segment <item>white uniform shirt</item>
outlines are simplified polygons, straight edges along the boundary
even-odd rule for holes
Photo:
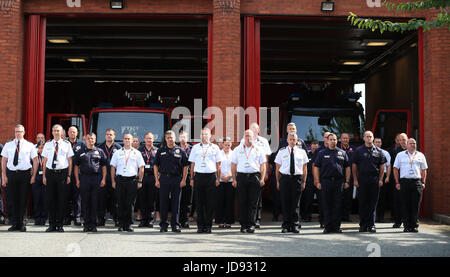
[[[221,153],[221,166],[220,164],[221,171],[221,175],[226,176],[232,175],[231,174],[231,160],[233,152],[234,151],[230,149],[228,153],[228,157],[225,153],[224,150],[221,150],[220,155]],[[232,182],[234,178],[230,178],[228,182]],[[223,182],[222,178],[220,178],[220,182]]]
[[[20,140],[19,147],[18,162],[17,166],[13,166],[14,158],[15,154],[17,150],[17,139],[7,142],[2,151],[0,155],[8,159],[7,164],[7,168],[12,171],[19,170],[29,170],[32,166],[32,162],[31,160],[37,157],[37,153],[36,149],[33,144],[24,139]]]
[[[68,158],[70,158],[74,156],[73,150],[71,144],[67,141],[60,139],[58,142],[58,149],[56,165],[55,170],[65,169],[69,166],[68,162]],[[56,142],[54,139],[45,143],[42,155],[43,157],[47,158],[46,168],[53,169],[52,167],[54,154],[55,152]]]
[[[253,173],[260,172],[260,165],[266,163],[266,157],[261,148],[256,146],[252,145],[252,147],[248,147],[244,145],[240,145],[235,148],[232,155],[231,162],[237,165],[237,172],[242,173]]]
[[[309,159],[305,151],[296,145],[293,150],[290,146],[288,146],[279,150],[274,162],[280,165],[280,173],[287,175],[290,175],[290,156],[291,151],[294,151],[295,173],[295,175],[303,175],[303,165],[308,163]]]
[[[425,156],[421,152],[417,151],[413,154],[409,153],[406,149],[406,151],[402,151],[397,154],[394,164],[395,168],[399,169],[400,173],[400,178],[417,179],[421,179],[421,170],[424,170],[428,168]]]
[[[193,146],[191,152],[189,156],[189,162],[195,163],[194,172],[201,173],[213,173],[217,171],[217,165],[216,163],[220,162],[221,158],[220,151],[219,147],[215,144],[211,143],[207,144],[200,143]]]
[[[387,169],[391,162],[391,157],[389,153],[390,152],[385,151],[387,150],[381,149],[386,158],[387,161],[384,165],[384,172],[387,173]]]
[[[145,163],[143,158],[141,152],[132,147],[129,149],[122,148],[116,151],[113,155],[111,159],[110,165],[116,167],[116,174],[125,177],[130,177],[137,176],[140,167],[145,166]]]
[[[269,144],[267,139],[261,136],[258,136],[256,140],[253,142],[253,146],[254,145],[261,148],[264,154],[268,156],[272,154],[272,152]],[[245,140],[243,137],[239,145],[243,145],[245,141]]]

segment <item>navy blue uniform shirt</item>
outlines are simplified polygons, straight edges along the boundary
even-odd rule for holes
[[[350,144],[347,148],[343,147],[341,143],[338,143],[337,147],[345,151],[348,157],[349,163],[350,164],[351,164],[353,160],[353,156],[356,149],[356,148],[351,145]]]
[[[357,165],[358,173],[359,178],[363,178],[366,176],[373,176],[378,175],[380,170],[380,166],[385,164],[387,162],[386,158],[381,149],[375,146],[369,147],[363,145],[358,147],[355,152],[353,156],[353,163]]]
[[[103,150],[98,147],[94,146],[91,150],[86,147],[84,147],[75,154],[75,160],[74,164],[79,167],[80,174],[101,174],[101,167],[107,165],[107,159],[106,155]]]
[[[159,172],[162,174],[180,175],[181,176],[183,172],[183,168],[188,165],[188,158],[186,152],[179,146],[175,145],[173,148],[169,148],[166,146],[159,148],[156,154],[155,165],[159,167]]]
[[[145,145],[143,145],[138,149],[142,154],[145,164],[145,170],[146,172],[150,171],[153,172],[153,166],[155,162],[156,155],[158,148],[154,146],[150,149],[147,149]]]
[[[337,178],[341,179],[345,178],[345,169],[350,166],[348,157],[344,150],[337,148],[333,150],[329,149],[330,148],[325,148],[317,154],[316,159],[314,163],[315,166],[320,168],[320,178]]]
[[[120,144],[114,142],[111,146],[112,147],[108,147],[106,144],[106,142],[104,142],[97,147],[101,149],[102,149],[106,155],[107,159],[107,165],[106,163],[107,169],[107,181],[111,181],[111,173],[110,175],[111,169],[110,163],[113,155],[116,151],[122,148]]]

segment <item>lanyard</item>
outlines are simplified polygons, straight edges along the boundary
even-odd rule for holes
[[[288,149],[289,155],[291,155],[291,150],[292,152],[293,151],[295,157],[295,148],[292,148],[292,150],[289,149],[291,148],[289,146]]]
[[[114,148],[114,145],[111,145],[111,151],[108,151],[108,147],[105,142],[105,149],[108,155],[108,159],[110,159],[111,154]]]
[[[126,151],[124,148],[125,163],[125,167],[127,167],[127,164],[132,151],[131,150],[130,148],[129,152],[127,156]]]
[[[208,144],[208,148],[207,146],[206,151],[203,151],[203,144],[202,147],[202,151],[203,161],[205,161],[206,155],[210,146],[210,144]]]
[[[412,155],[412,159],[410,156],[408,151],[407,153],[408,157],[410,161],[410,165],[412,169],[413,162],[415,157],[417,153],[416,151],[413,156]]]
[[[250,147],[250,150],[248,156],[246,150],[245,144],[244,146],[243,149],[244,147],[244,152],[246,156],[247,160],[247,163],[250,156],[252,149],[253,151],[253,147],[254,146]]]
[[[152,150],[154,149],[152,149],[148,152],[146,148],[145,146],[144,149],[144,150],[147,157],[147,163],[151,162],[150,161],[150,158],[155,155],[154,151]],[[148,153],[149,153],[151,154],[149,155]]]
[[[43,168],[43,159],[41,155],[38,155],[38,159],[41,169]]]

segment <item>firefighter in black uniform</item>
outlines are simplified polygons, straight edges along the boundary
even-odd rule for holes
[[[144,137],[145,144],[138,149],[142,154],[145,163],[143,183],[142,188],[138,192],[138,199],[140,203],[141,213],[142,218],[140,223],[138,227],[146,227],[153,228],[153,221],[152,214],[154,210],[156,195],[155,179],[153,167],[154,165],[156,155],[158,148],[153,145],[154,140],[154,136],[151,132],[147,132]]]
[[[104,187],[106,183],[106,177],[107,171],[106,167],[107,159],[106,154],[100,148],[95,146],[96,136],[93,132],[86,135],[86,146],[85,146],[75,154],[74,163],[74,174],[76,181],[76,187],[80,190],[81,198],[81,206],[84,218],[84,232],[97,232],[96,226],[98,203],[98,194],[100,187]]]
[[[353,196],[353,176],[351,173],[351,176],[349,180],[349,184],[348,188],[344,188],[343,194],[342,215],[342,221],[351,222],[351,220],[350,215],[352,210]],[[351,168],[352,160],[355,149],[354,147],[350,145],[350,138],[348,133],[342,133],[340,137],[340,143],[336,146],[338,147],[346,152],[349,162]]]
[[[384,169],[384,165],[387,161],[386,158],[380,148],[376,147],[373,143],[374,139],[373,133],[367,130],[364,134],[364,138],[365,144],[355,150],[352,167],[354,179],[354,186],[358,188],[360,223],[360,232],[376,232],[375,223],[375,214],[380,188],[383,184]]]
[[[168,226],[167,220],[168,216],[169,194],[171,197],[171,209],[172,213],[171,218],[171,223],[172,231],[177,233],[181,232],[178,215],[181,193],[181,189],[186,185],[186,181],[188,166],[188,159],[185,151],[174,143],[176,138],[174,131],[169,130],[165,134],[166,145],[157,150],[154,166],[154,174],[156,178],[155,183],[156,187],[160,189],[160,232],[167,232]]]
[[[340,228],[341,220],[341,213],[343,189],[349,187],[350,171],[350,165],[348,161],[348,157],[342,149],[336,147],[337,143],[337,136],[331,132],[328,136],[328,147],[320,152],[318,154],[314,163],[315,179],[315,184],[317,188],[321,190],[324,222],[324,233],[339,233],[343,232]]]

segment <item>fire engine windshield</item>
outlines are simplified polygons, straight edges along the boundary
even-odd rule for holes
[[[308,142],[315,140],[322,142],[323,140],[323,133],[327,131],[330,132],[335,133],[339,138],[342,133],[348,133],[351,141],[359,141],[361,137],[361,133],[364,129],[363,120],[358,114],[354,113],[301,113],[301,114],[292,114],[291,122],[295,123],[297,127],[297,132],[298,136]]]
[[[106,112],[97,112],[92,115],[91,124],[91,131],[99,135],[97,142],[100,143],[104,142],[104,134],[108,128],[113,128],[116,133],[116,141],[121,142],[124,134],[129,133],[134,136],[138,136],[142,142],[146,133],[151,131],[154,135],[154,142],[160,144],[164,137],[165,123],[166,121],[164,113],[148,112],[120,111],[110,111]]]

